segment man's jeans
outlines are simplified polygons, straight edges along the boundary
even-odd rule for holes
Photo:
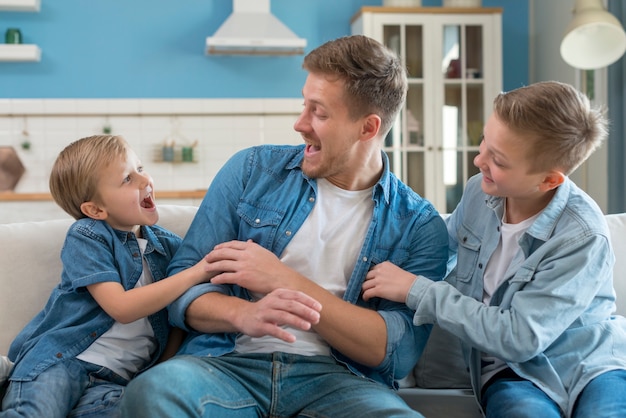
[[[1,418],[5,418],[21,416],[54,418],[101,417],[114,418],[119,416],[118,404],[124,392],[126,380],[106,368],[88,363],[77,359],[70,359],[58,363],[44,371],[34,380],[25,382],[13,381],[9,385],[2,404]]]
[[[494,381],[486,390],[481,401],[487,418],[534,418],[538,417],[547,418],[559,418],[563,416],[557,405],[542,391],[530,381],[514,377],[508,377]],[[571,418],[617,418],[626,416],[626,370],[616,370],[602,374],[591,381],[585,388],[577,399],[573,413]]]
[[[179,356],[158,365],[132,380],[121,403],[122,415],[129,418],[209,417],[330,417],[335,418],[346,417],[422,417],[419,413],[411,410],[395,392],[379,383],[355,375],[328,356],[304,356],[282,353],[268,354],[231,354],[220,357]]]

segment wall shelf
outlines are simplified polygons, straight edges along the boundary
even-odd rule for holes
[[[0,61],[4,61],[21,62],[25,61],[38,62],[41,58],[41,50],[37,45],[31,44],[0,44]]]
[[[13,11],[34,12],[38,12],[40,9],[40,0],[0,0],[0,11]]]

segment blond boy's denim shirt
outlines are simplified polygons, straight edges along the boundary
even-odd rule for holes
[[[240,151],[229,160],[214,179],[169,270],[171,274],[193,265],[219,243],[231,240],[252,240],[271,251],[279,257],[316,204],[317,182],[303,174],[301,167],[305,146],[283,146],[265,145]],[[373,214],[356,264],[348,283],[343,299],[353,304],[375,310],[381,315],[387,325],[387,346],[386,357],[378,367],[372,368],[359,364],[333,349],[332,354],[337,360],[346,364],[353,372],[392,387],[397,387],[396,379],[404,377],[411,371],[423,349],[432,327],[428,325],[416,327],[412,325],[413,312],[403,303],[397,303],[377,298],[366,302],[362,298],[361,286],[368,271],[375,264],[388,261],[416,274],[431,275],[437,281],[445,276],[448,239],[445,224],[433,206],[390,173],[386,154],[381,152],[384,170],[372,193],[374,204]],[[169,311],[173,325],[186,329],[190,333],[178,354],[219,356],[233,352],[237,333],[203,334],[188,328],[185,321],[185,311],[193,300],[206,292],[218,292],[243,298],[251,299],[246,291],[236,286],[201,284],[192,288],[171,305]]]
[[[85,218],[73,222],[68,231],[61,252],[63,267],[60,283],[53,289],[46,305],[25,327],[17,336],[10,346],[9,357],[16,363],[10,379],[26,381],[32,380],[49,367],[65,359],[72,358],[81,353],[114,324],[114,319],[103,310],[87,290],[88,285],[104,282],[119,282],[127,291],[134,288],[143,271],[142,256],[137,239],[133,233],[114,229],[104,221]],[[155,282],[166,277],[167,266],[181,243],[181,237],[156,225],[142,227],[142,237],[148,241],[144,255]],[[143,371],[156,361],[164,348],[169,334],[167,311],[163,309],[148,317],[158,343],[157,351],[150,362],[144,366]],[[20,280],[29,280],[26,276]]]
[[[557,189],[551,201],[519,240],[520,250],[514,257],[506,273],[505,282],[495,291],[489,307],[482,303],[484,269],[499,242],[504,199],[485,194],[481,188],[482,175],[478,174],[469,180],[459,206],[446,221],[450,239],[451,259],[457,263],[444,282],[435,283],[423,277],[415,281],[407,299],[408,305],[416,309],[414,320],[416,325],[436,322],[444,329],[459,337],[463,343],[465,357],[470,367],[472,384],[476,394],[480,394],[480,364],[481,352],[500,358],[520,377],[530,380],[555,401],[566,415],[570,415],[578,395],[589,381],[607,371],[626,368],[626,320],[612,314],[616,309],[613,282],[614,255],[611,247],[608,228],[602,212],[593,200],[568,179]]]

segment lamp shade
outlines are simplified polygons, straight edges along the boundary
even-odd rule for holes
[[[626,51],[626,34],[619,20],[605,10],[600,0],[576,0],[573,18],[567,28],[560,47],[560,53],[565,62],[575,68],[587,70],[605,67],[617,61]]]

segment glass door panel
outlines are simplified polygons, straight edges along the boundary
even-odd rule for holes
[[[484,99],[484,86],[480,83],[475,84],[467,84],[467,138],[469,146],[477,146],[479,145],[485,119],[483,97]]]
[[[425,196],[424,152],[417,151],[406,152],[407,160],[407,184],[416,192],[423,197]]]
[[[461,52],[460,45],[461,41],[460,36],[460,26],[456,25],[445,25],[443,28],[443,32],[442,71],[445,77],[451,79],[456,79],[461,78],[461,58],[460,54]]]
[[[443,131],[442,145],[443,149],[455,148],[462,145],[462,137],[463,109],[462,84],[446,84],[444,87],[444,104],[442,114],[442,133]]]
[[[402,49],[400,31],[400,25],[383,25],[383,37],[384,39],[383,44],[393,51],[397,55],[401,57],[404,56]]]
[[[478,79],[483,77],[483,51],[482,26],[465,26],[465,42],[466,50],[465,54],[466,60],[466,69],[465,74],[467,79]]]
[[[406,103],[407,109],[406,113],[407,117],[408,145],[423,146],[424,144],[424,137],[423,133],[425,128],[424,111],[424,98],[423,85],[421,84],[410,84],[408,90]]]
[[[404,56],[406,61],[406,65],[409,78],[423,78],[423,44],[422,25],[407,25],[405,29],[406,49]]]

